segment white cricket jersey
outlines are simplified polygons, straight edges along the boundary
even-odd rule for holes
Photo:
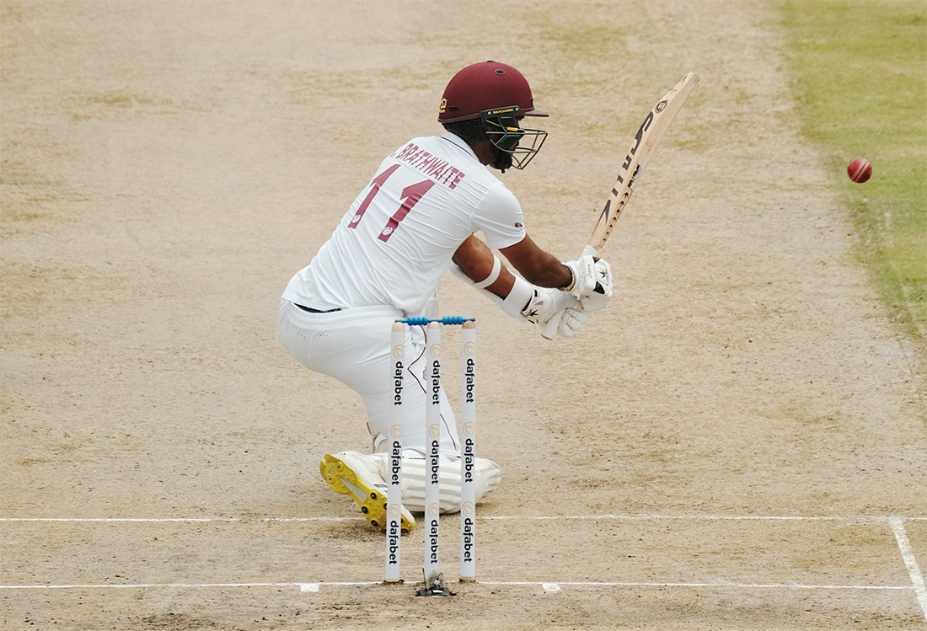
[[[322,310],[390,304],[411,315],[420,313],[435,290],[455,251],[466,238],[479,230],[491,249],[505,248],[520,242],[526,235],[522,210],[516,198],[495,175],[482,165],[468,145],[457,136],[447,133],[440,137],[417,137],[395,151],[383,161],[376,175],[357,197],[330,238],[321,248],[310,264],[291,279],[282,297],[303,306]]]

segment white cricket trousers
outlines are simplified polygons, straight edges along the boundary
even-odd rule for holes
[[[328,375],[344,383],[360,395],[368,414],[368,429],[372,437],[374,452],[388,451],[387,437],[394,394],[391,349],[391,328],[396,319],[404,317],[400,310],[385,306],[353,308],[330,313],[312,313],[304,311],[285,299],[280,302],[278,326],[280,341],[298,361],[313,371]],[[424,326],[407,327],[405,357],[412,360],[406,364],[403,392],[404,428],[402,442],[404,450],[415,450],[419,458],[428,452],[425,431],[426,387],[424,357],[426,337]],[[441,427],[440,449],[443,455],[456,458],[461,454],[455,416],[442,388],[440,393]]]

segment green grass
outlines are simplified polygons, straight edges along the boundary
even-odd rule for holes
[[[915,370],[924,378],[927,368],[927,0],[783,0],[782,21],[789,46],[788,67],[804,135],[816,145],[826,158],[826,166],[833,174],[833,188],[854,219],[858,234],[858,257],[870,271],[873,282],[899,331],[911,342],[917,354]],[[854,157],[866,157],[873,165],[873,178],[863,185],[851,183],[846,174],[846,166]]]

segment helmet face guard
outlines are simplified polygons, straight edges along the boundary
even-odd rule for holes
[[[519,122],[523,115],[519,113],[519,106],[511,106],[485,110],[480,113],[480,119],[483,123],[487,138],[493,146],[495,159],[491,166],[503,172],[509,168],[523,169],[533,158],[540,149],[547,137],[547,132],[539,129],[528,129],[520,127]]]

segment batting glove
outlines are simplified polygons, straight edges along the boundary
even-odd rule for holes
[[[606,307],[613,295],[610,291],[608,294],[593,293],[585,297],[579,299],[577,305],[573,308],[588,314]]]
[[[543,328],[553,317],[563,311],[575,301],[571,295],[557,289],[537,287],[533,287],[533,295],[524,308],[521,313],[530,323],[539,325]]]
[[[560,290],[534,287],[534,296],[522,312],[523,316],[530,322],[539,326],[543,335],[552,331],[563,337],[572,337],[588,319],[589,315],[582,310],[574,297]]]
[[[563,337],[571,338],[589,318],[589,315],[578,309],[572,307],[566,309],[558,316],[560,321],[557,328],[557,334]]]
[[[584,255],[577,260],[564,263],[572,271],[573,279],[571,285],[562,289],[580,300],[595,293],[610,297],[612,292],[612,274],[610,265],[603,259],[589,255]]]

